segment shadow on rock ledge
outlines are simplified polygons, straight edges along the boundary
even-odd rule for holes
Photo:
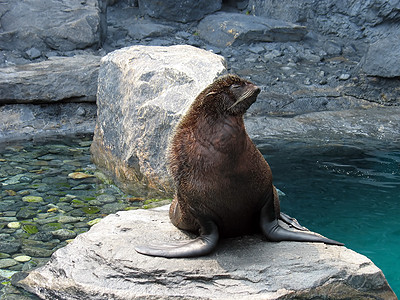
[[[168,299],[172,298],[189,299],[307,299],[313,298],[336,299],[396,299],[383,274],[369,259],[344,247],[330,246],[320,244],[289,242],[273,243],[264,241],[259,235],[223,240],[213,255],[192,259],[170,259],[149,257],[136,253],[133,249],[134,245],[188,239],[186,235],[174,227],[169,221],[167,211],[163,210],[141,210],[121,212],[108,216],[88,232],[77,237],[73,243],[57,251],[47,265],[32,272],[17,284],[45,299]]]

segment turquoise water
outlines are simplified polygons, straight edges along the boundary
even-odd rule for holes
[[[108,214],[114,213],[120,210],[130,209],[153,204],[154,199],[146,202],[142,198],[130,197],[106,181],[100,180],[104,177],[91,162],[89,149],[92,136],[64,138],[57,140],[42,140],[38,142],[14,142],[6,144],[0,144],[0,299],[39,299],[35,296],[17,289],[10,284],[10,277],[21,271],[27,271],[46,263],[54,251],[66,245],[68,241],[78,234],[88,231],[92,225]],[[26,258],[22,261],[18,260],[21,256]]]
[[[366,149],[340,145],[313,147],[303,145],[299,147],[286,147],[284,150],[269,146],[260,147],[270,165],[273,172],[275,185],[286,194],[281,200],[281,210],[297,218],[301,224],[312,230],[331,238],[343,242],[349,248],[370,258],[383,272],[390,285],[396,294],[400,295],[400,147],[381,149],[374,148]]]
[[[396,294],[400,294],[400,254],[398,250],[400,243],[400,146],[356,147],[337,145],[310,146],[303,143],[281,143],[275,139],[260,147],[273,171],[275,185],[286,194],[281,200],[282,210],[299,220],[301,224],[316,232],[345,243],[347,247],[367,256],[382,270]],[[119,210],[141,206],[145,203],[138,198],[133,198],[94,177],[76,180],[69,177],[70,172],[83,172],[90,175],[96,174],[96,168],[91,164],[89,147],[92,137],[85,137],[38,143],[26,142],[0,145],[0,250],[0,262],[10,262],[16,255],[32,255],[31,261],[0,268],[0,297],[13,297],[18,295],[19,299],[38,299],[32,295],[24,297],[8,283],[8,275],[20,271],[25,271],[45,263],[53,251],[66,244],[65,240],[49,236],[49,225],[57,225],[61,228],[80,233],[89,229],[88,222]],[[43,201],[39,203],[28,203],[21,200],[26,195],[42,196]],[[38,229],[39,233],[27,233],[23,225],[32,225]],[[18,229],[9,228],[8,223],[21,222],[22,227]],[[75,217],[67,222],[60,220],[67,217]],[[35,256],[41,246],[44,252]],[[13,250],[12,245],[21,247]],[[27,206],[30,210],[24,211]],[[34,243],[35,247],[30,247]]]

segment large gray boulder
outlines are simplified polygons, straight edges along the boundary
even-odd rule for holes
[[[260,17],[245,15],[247,14],[220,12],[206,17],[199,23],[198,28],[199,36],[207,42],[220,47],[235,46],[248,43],[265,42],[277,42],[298,41],[302,39],[307,32],[305,27],[288,22]]]
[[[169,47],[153,46],[134,46],[112,52],[102,59],[99,75],[97,100],[98,110],[98,118],[91,150],[94,162],[114,178],[117,184],[125,190],[131,193],[145,193],[150,186],[152,191],[172,193],[172,187],[166,166],[166,156],[169,139],[177,122],[198,94],[209,84],[226,71],[223,58],[210,52],[190,46],[173,46]]]
[[[101,57],[92,55],[77,55],[73,57],[55,57],[43,62],[0,68],[0,104],[13,103],[34,103],[53,102],[62,100],[87,101],[95,102],[97,89],[97,80]]]
[[[25,51],[33,47],[37,48],[41,51],[52,49],[66,51],[91,47],[99,47],[106,35],[106,0],[71,0],[67,1],[51,0],[44,1],[40,0],[4,0],[0,5],[0,50],[20,50]]]
[[[31,271],[25,279],[19,281],[19,285],[45,299],[117,299],[248,299],[380,299],[384,300],[397,299],[381,271],[366,257],[344,247],[312,243],[283,242],[277,243],[267,242],[257,235],[222,240],[214,253],[206,257],[183,259],[172,259],[149,257],[136,253],[133,249],[134,245],[186,240],[190,238],[171,224],[166,210],[135,210],[110,215],[91,228],[89,232],[79,235],[74,242],[54,253],[49,263],[41,268]]]
[[[400,26],[397,30],[385,37],[380,38],[375,43],[370,44],[369,48],[367,52],[363,58],[360,63],[361,68],[367,75],[372,76],[376,76],[389,78],[394,77],[400,77],[400,63],[399,65],[400,57]]]
[[[284,0],[280,1],[270,0],[249,0],[248,8],[254,15],[270,18],[274,18],[305,25],[310,29],[314,30],[326,35],[335,35],[353,40],[367,36],[374,37],[374,28],[383,24],[395,24],[400,16],[399,1],[373,0],[358,0],[348,1],[326,0]]]
[[[152,0],[139,0],[139,8],[141,12],[155,18],[159,18],[168,20],[173,21],[184,22],[197,21],[201,19],[206,15],[215,12],[221,8],[222,0],[199,0],[195,1],[179,0],[168,0],[164,1]]]

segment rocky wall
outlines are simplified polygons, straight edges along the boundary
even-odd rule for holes
[[[0,38],[0,50],[12,50],[19,49],[25,51],[30,50],[31,55],[36,56],[42,51],[57,50],[67,51],[77,49],[84,49],[90,47],[100,47],[106,36],[106,0],[90,0],[80,1],[76,0],[64,1],[48,0],[50,1],[32,0],[23,1],[21,0],[5,0],[0,5],[0,21],[1,25]]]
[[[311,30],[327,35],[338,36],[342,38],[357,39],[368,38],[368,40],[374,41],[387,34],[388,26],[397,32],[400,18],[400,1],[372,0],[368,0],[364,1],[360,0],[342,1],[332,0],[285,0],[281,1],[271,0],[249,0],[248,8],[253,14],[270,18],[278,19],[300,24],[307,26]]]

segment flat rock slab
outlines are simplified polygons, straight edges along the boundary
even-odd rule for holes
[[[32,47],[38,48],[40,51],[53,49],[52,50],[68,51],[76,49],[84,49],[92,46],[97,48],[105,37],[106,26],[105,19],[105,2],[102,0],[71,0],[67,1],[51,0],[44,1],[40,0],[8,0],[1,1],[0,10],[0,21],[1,25],[0,40],[1,50],[26,50]]]
[[[207,14],[215,12],[221,8],[222,0],[199,0],[195,1],[179,0],[166,0],[162,1],[156,0],[139,0],[139,8],[142,13],[150,16],[154,18],[166,19],[173,21],[184,22],[197,21],[201,19]]]
[[[307,32],[306,27],[283,21],[248,15],[237,13],[231,13],[219,12],[204,18],[198,25],[198,31],[201,38],[214,45],[220,47],[233,46],[255,42],[276,42],[299,41],[304,37]]]
[[[245,122],[247,130],[253,140],[261,141],[265,141],[272,137],[281,139],[305,141],[309,143],[315,142],[320,144],[328,141],[342,143],[346,141],[350,141],[354,144],[362,145],[364,147],[371,144],[396,145],[400,144],[400,107],[373,107],[366,109],[357,109],[338,111],[333,111],[315,112],[299,115],[292,118],[287,118],[267,116],[245,116]]]
[[[389,78],[398,77],[400,76],[400,66],[398,62],[400,61],[400,30],[398,27],[394,32],[385,37],[378,39],[375,43],[370,44],[369,48],[367,52],[363,58],[360,63],[361,68],[367,75],[372,76],[376,76]]]
[[[3,68],[0,68],[0,104],[16,103],[53,102],[63,100],[96,101],[97,83],[101,57],[92,55],[78,55],[73,57],[55,57],[42,62]]]
[[[96,103],[59,103],[49,103],[45,105],[27,104],[12,104],[0,106],[0,118],[1,122],[0,131],[0,143],[16,140],[33,139],[40,139],[51,136],[60,136],[82,134],[92,134],[94,130],[96,117]]]
[[[127,26],[128,34],[131,37],[135,39],[153,38],[167,35],[176,30],[174,27],[166,25],[158,24],[147,21],[143,21],[139,20],[141,21],[133,22],[131,20],[132,25]]]
[[[141,210],[120,212],[108,216],[86,233],[79,235],[72,243],[56,252],[48,264],[29,273],[27,277],[19,281],[19,285],[45,299],[169,299],[173,298],[186,299],[300,299],[396,299],[381,271],[367,258],[344,247],[332,246],[321,244],[289,242],[273,243],[264,241],[259,235],[223,240],[213,254],[205,257],[186,259],[176,259],[156,258],[138,254],[133,249],[134,245],[185,240],[190,238],[170,224],[167,211],[163,210]]]

